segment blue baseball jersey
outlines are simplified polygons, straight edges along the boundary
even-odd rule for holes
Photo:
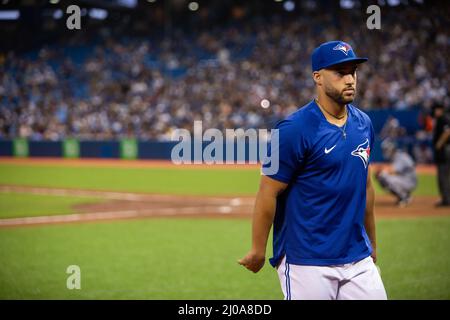
[[[262,173],[274,179],[288,184],[287,189],[278,197],[273,226],[273,256],[269,262],[275,267],[285,254],[287,263],[302,265],[336,265],[349,263],[363,259],[371,254],[372,247],[364,226],[367,178],[370,152],[374,142],[374,130],[369,117],[351,104],[347,105],[348,117],[345,127],[339,127],[328,122],[314,100],[309,103],[278,123],[276,127],[279,131],[279,144],[269,146],[268,154],[279,151],[279,167],[276,173],[267,173],[268,164],[263,164]]]

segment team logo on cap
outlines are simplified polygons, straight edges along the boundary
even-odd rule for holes
[[[364,165],[365,168],[367,168],[368,163],[370,155],[369,139],[365,139],[367,140],[363,143],[357,146],[356,149],[350,154],[353,156],[359,157],[362,161]]]
[[[346,55],[348,55],[348,52],[353,49],[347,44],[345,43],[340,43],[334,47],[333,50],[338,50],[342,52]]]

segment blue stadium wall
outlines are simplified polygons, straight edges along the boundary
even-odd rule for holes
[[[120,141],[79,141],[79,158],[121,158],[120,145]],[[177,144],[174,142],[160,142],[138,141],[137,159],[171,160],[172,148]],[[28,141],[28,157],[63,157],[63,143],[59,141]],[[10,157],[14,156],[13,147],[13,142],[10,140],[0,140],[0,156],[6,156]],[[381,154],[380,141],[376,141],[374,149],[371,154],[373,162],[383,161]],[[246,142],[245,147],[245,158],[237,159],[236,145],[233,160],[234,161],[240,160],[248,163],[250,146]],[[226,146],[224,143],[223,148],[223,158],[225,163],[226,151]],[[191,145],[191,162],[194,158],[193,145]],[[207,145],[210,143],[204,143],[203,148]]]
[[[414,143],[414,134],[420,127],[419,121],[420,115],[420,110],[396,111],[388,110],[368,111],[376,133],[378,134],[389,116],[393,116],[397,118],[402,126],[405,127],[409,135],[409,140],[408,145]],[[121,141],[79,141],[79,147],[78,158],[119,158],[123,157],[121,151]],[[172,149],[177,143],[173,142],[145,141],[136,141],[136,149],[135,158],[140,159],[170,160]],[[64,157],[64,144],[60,141],[28,141],[28,157]],[[0,140],[0,156],[14,156],[14,143],[10,140]],[[377,162],[383,161],[381,149],[381,141],[377,138],[375,142],[374,148],[371,153],[372,161]],[[246,143],[246,154],[245,159],[239,159],[244,161],[248,161],[248,155],[249,145]],[[226,145],[223,150],[224,158],[226,155]],[[209,144],[204,142],[203,147]],[[192,155],[191,159],[193,159],[193,150]],[[234,160],[237,160],[235,155]]]

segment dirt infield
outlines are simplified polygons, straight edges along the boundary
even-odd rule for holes
[[[151,218],[166,217],[250,218],[254,203],[254,197],[232,196],[213,197],[209,196],[189,196],[135,193],[88,190],[34,187],[0,185],[0,192],[6,193],[10,192],[60,196],[77,196],[101,199],[100,203],[79,205],[74,207],[75,214],[19,218],[0,219],[0,227],[49,224],[75,222],[85,222],[107,220]],[[142,168],[205,169],[259,169],[258,165],[243,164],[239,165],[175,165],[168,161],[138,160],[96,159],[27,158],[0,158],[0,164],[8,164],[44,166],[95,167]],[[437,209],[433,207],[436,197],[416,197],[408,208],[397,208],[393,198],[389,196],[377,196],[376,201],[376,215],[381,218],[399,218],[446,215],[450,215],[450,209]],[[418,172],[424,174],[435,174],[435,166],[418,166]],[[383,164],[371,164],[375,168]]]
[[[250,218],[254,203],[254,197],[222,197],[188,196],[134,193],[68,189],[14,186],[0,185],[0,193],[23,193],[60,196],[94,197],[103,201],[93,204],[83,204],[73,207],[76,214],[18,218],[0,219],[0,227],[6,227],[77,222],[87,222],[111,220],[171,217],[178,218],[182,217],[199,218]],[[409,207],[403,208],[396,207],[393,198],[388,196],[378,196],[375,203],[377,218],[405,218],[431,216],[450,215],[450,209],[437,209],[433,207],[435,197],[416,197]]]

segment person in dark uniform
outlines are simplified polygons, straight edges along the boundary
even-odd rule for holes
[[[433,134],[433,139],[434,161],[437,167],[438,175],[438,184],[441,200],[435,205],[439,207],[444,206],[450,206],[450,112],[444,108],[444,106],[440,104],[435,104],[433,107],[433,115],[435,119],[435,122]]]

